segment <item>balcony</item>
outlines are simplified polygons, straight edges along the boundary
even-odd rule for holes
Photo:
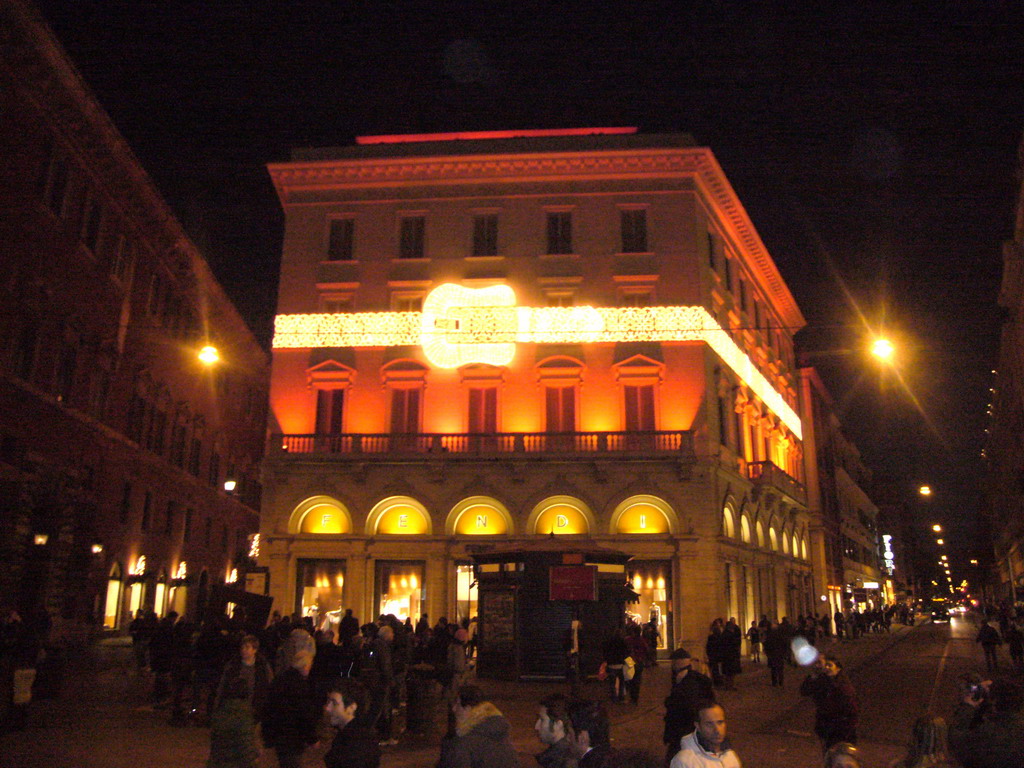
[[[755,488],[755,492],[759,494],[765,490],[772,489],[783,494],[800,503],[806,504],[806,493],[803,485],[770,461],[750,462],[747,466],[747,473]]]
[[[693,460],[693,434],[688,431],[654,431],[650,432],[612,432],[445,434],[427,433],[405,434],[279,434],[271,436],[269,455],[277,457],[288,455],[321,457],[333,460],[365,461],[369,458],[404,459],[548,458],[569,459],[628,458],[682,458]]]

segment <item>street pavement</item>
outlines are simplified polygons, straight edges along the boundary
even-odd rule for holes
[[[170,727],[167,711],[148,707],[149,676],[134,670],[129,646],[105,643],[72,659],[61,698],[34,702],[27,731],[0,736],[0,768],[190,768],[203,766],[208,752],[208,731],[198,727]],[[977,629],[967,621],[956,618],[951,626],[922,623],[913,628],[895,627],[890,634],[871,635],[845,643],[826,642],[824,649],[840,656],[859,694],[861,709],[860,747],[866,768],[883,768],[904,754],[913,719],[929,709],[946,716],[953,710],[959,674],[980,668],[981,654],[973,639]],[[734,690],[720,691],[718,697],[726,708],[730,737],[746,768],[807,768],[821,765],[821,750],[812,734],[813,706],[797,692],[805,671],[788,666],[784,689],[770,688],[766,667],[747,662]],[[661,735],[664,699],[669,687],[668,663],[646,670],[639,705],[609,703],[614,746],[646,749],[659,756],[663,754]],[[535,702],[553,691],[569,692],[563,683],[476,681],[511,722],[514,742],[524,768],[536,766],[532,755],[541,750],[533,732]],[[383,768],[427,768],[437,762],[438,738],[403,734],[398,746],[384,748]],[[608,697],[603,683],[594,680],[584,684],[584,696],[603,700]],[[260,768],[275,768],[276,762],[269,751],[263,755]],[[315,752],[310,754],[309,766],[322,765]]]

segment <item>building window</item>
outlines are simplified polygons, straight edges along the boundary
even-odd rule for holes
[[[403,293],[393,294],[391,302],[393,311],[400,312],[421,312],[422,310],[424,295],[420,292],[415,293]]]
[[[717,408],[719,427],[719,432],[720,444],[727,447],[730,445],[729,436],[729,432],[727,414],[727,403],[726,398],[720,395],[717,399]]]
[[[43,189],[44,197],[47,206],[54,215],[61,217],[64,213],[69,177],[69,169],[66,159],[58,155],[58,151],[54,149],[50,155],[44,175]]]
[[[190,507],[185,510],[183,530],[183,542],[189,542],[191,537],[194,514],[194,510]]]
[[[152,494],[147,491],[144,495],[144,499],[141,520],[141,530],[145,532],[149,530],[151,522],[152,508]]]
[[[98,250],[103,216],[103,212],[101,204],[91,195],[86,205],[81,236],[82,241],[93,255],[98,254]]]
[[[209,484],[215,488],[219,486],[220,469],[219,464],[219,454],[214,451],[210,457],[208,480]]]
[[[716,270],[717,258],[716,260],[717,252],[717,237],[714,232],[709,231],[707,235],[708,255],[709,265],[712,270]]]
[[[647,432],[656,430],[654,408],[655,404],[654,385],[645,385],[635,386],[627,385],[623,387],[625,402],[625,427],[627,431]]]
[[[566,210],[561,212],[547,212],[547,254],[573,254],[572,229],[572,214]]]
[[[120,521],[123,524],[128,522],[130,514],[131,504],[132,484],[129,482],[125,482],[122,487],[122,494],[119,513]]]
[[[172,500],[167,502],[164,532],[165,537],[170,537],[173,531],[176,512],[176,502]]]
[[[498,244],[497,240],[498,230],[498,215],[494,213],[475,215],[473,219],[473,232],[472,255],[475,257],[494,256],[498,255]]]
[[[91,375],[88,406],[91,414],[97,418],[102,419],[105,413],[111,378],[111,374],[108,368],[102,363],[93,368]]]
[[[576,432],[576,386],[545,386],[545,425],[546,431],[551,433],[564,432]]]
[[[404,388],[400,389],[392,389],[391,398],[391,433],[396,434],[416,434],[419,430],[421,389],[417,388],[408,389]]]
[[[201,446],[202,444],[200,438],[193,438],[191,441],[191,447],[189,455],[189,463],[188,470],[193,476],[198,477],[200,473]]]
[[[724,280],[726,289],[732,292],[733,286],[733,270],[732,259],[727,256],[724,260]]]
[[[404,259],[415,258],[423,258],[425,254],[424,245],[425,217],[419,216],[406,216],[401,218],[400,229],[400,241],[399,256]]]
[[[126,236],[122,234],[117,237],[115,246],[111,256],[110,267],[110,275],[119,282],[123,283],[127,280],[134,258],[134,251]]]
[[[208,518],[205,520],[204,539],[204,543],[205,547],[209,548],[211,544],[212,536],[212,526],[213,522],[212,518]]]
[[[621,290],[620,295],[620,305],[626,307],[645,307],[653,305],[653,292],[651,288],[647,287],[634,287]]]
[[[317,435],[336,435],[342,433],[344,397],[344,389],[317,389],[316,431]]]
[[[620,211],[622,253],[642,253],[648,251],[647,238],[646,209],[628,209]]]
[[[469,389],[469,395],[468,432],[478,434],[492,434],[497,432],[497,387],[475,387]]]
[[[70,341],[65,341],[61,346],[56,368],[55,385],[55,394],[59,402],[66,402],[71,396],[76,377],[78,352],[77,345]]]
[[[167,420],[167,414],[162,410],[156,409],[151,420],[148,444],[148,448],[154,453],[159,454],[163,454]]]
[[[327,255],[329,261],[345,261],[353,259],[354,231],[354,220],[350,218],[342,218],[340,219],[331,219],[329,223],[329,235]]]
[[[546,302],[548,307],[570,307],[574,306],[574,295],[572,291],[548,291],[546,294]]]
[[[328,314],[344,313],[352,311],[353,302],[353,298],[351,294],[339,294],[335,295],[321,296],[320,303],[322,312]]]

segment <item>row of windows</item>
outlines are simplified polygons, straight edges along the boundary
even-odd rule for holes
[[[551,433],[576,432],[578,424],[578,385],[543,386],[544,430]],[[657,430],[656,393],[654,385],[623,385],[622,390],[623,416],[623,431],[649,432]],[[499,386],[478,387],[468,388],[466,423],[468,433],[487,434],[499,432]],[[390,413],[389,424],[391,434],[416,434],[422,432],[422,388],[391,388],[389,405]],[[339,435],[345,433],[346,389],[318,389],[317,393],[315,430],[318,435]]]
[[[491,257],[500,255],[499,226],[499,213],[488,212],[473,215],[471,222],[471,235],[469,239],[469,255],[473,257]],[[425,258],[427,254],[426,241],[427,220],[425,215],[399,215],[397,257],[403,259]],[[645,208],[620,209],[620,253],[643,253],[648,252],[647,213]],[[353,216],[329,219],[326,255],[328,261],[345,261],[355,259],[356,233],[356,222]],[[574,253],[573,232],[573,216],[571,211],[554,211],[546,213],[546,253],[550,255],[566,255]]]
[[[144,491],[139,501],[132,482],[123,483],[119,512],[119,522],[126,527],[137,525],[140,533],[160,535],[169,540],[175,538],[183,544],[198,543],[208,550],[215,546],[224,554],[229,554],[229,548],[233,546],[236,552],[241,549],[246,539],[246,531],[237,528],[233,534],[228,524],[223,522],[215,532],[213,517],[205,515],[200,523],[195,508],[184,506],[172,499],[160,504],[151,491]],[[139,507],[136,516],[136,503]]]
[[[744,513],[740,518],[740,524],[739,537],[742,542],[749,544],[754,543],[754,534],[756,534],[756,545],[762,548],[768,548],[774,551],[781,551],[785,554],[802,559],[808,559],[808,553],[806,537],[800,536],[795,532],[789,535],[786,531],[778,532],[774,526],[768,526],[768,535],[766,540],[764,527],[761,521],[757,521],[752,533],[749,518]],[[723,510],[722,523],[722,535],[728,538],[737,538],[737,533],[734,515],[731,509],[727,507]]]
[[[799,479],[804,475],[799,452],[788,449],[786,444],[773,435],[771,430],[765,429],[761,418],[751,416],[746,410],[740,411],[733,407],[730,397],[719,395],[717,401],[719,432],[720,443],[730,449],[738,456],[749,462],[757,462],[768,461],[781,469],[791,477]]]

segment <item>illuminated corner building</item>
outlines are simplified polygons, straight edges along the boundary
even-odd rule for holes
[[[835,404],[814,367],[800,368],[804,421],[805,470],[810,529],[809,546],[813,568],[816,611],[834,616],[836,611],[867,610],[892,603],[897,596],[897,572],[894,547],[904,540],[902,529],[889,521],[884,531],[879,529],[879,508],[868,495],[867,489],[872,486],[872,476],[862,461],[858,449],[843,433]],[[891,558],[887,562],[884,557],[886,542]],[[901,596],[907,597],[905,580]]]
[[[298,150],[291,161],[269,166],[285,212],[285,232],[271,381],[271,442],[265,463],[261,562],[267,566],[276,607],[322,616],[348,606],[364,619],[382,612],[459,619],[476,611],[469,555],[552,535],[629,552],[628,580],[643,598],[631,608],[641,619],[660,618],[666,643],[702,641],[712,618],[796,615],[812,608],[801,434],[791,336],[804,323],[798,308],[712,153],[682,135],[638,135],[634,128],[363,138],[352,148]]]
[[[258,525],[258,468],[262,455],[269,362],[125,142],[31,5],[16,0],[0,4],[0,142],[4,161],[0,176],[0,296],[0,551],[0,602],[30,612],[46,606],[57,628],[124,629],[134,608],[194,613],[206,589],[229,578]],[[222,364],[207,369],[196,358],[200,347],[209,342],[219,348]],[[224,481],[236,479],[235,495],[225,494]]]

